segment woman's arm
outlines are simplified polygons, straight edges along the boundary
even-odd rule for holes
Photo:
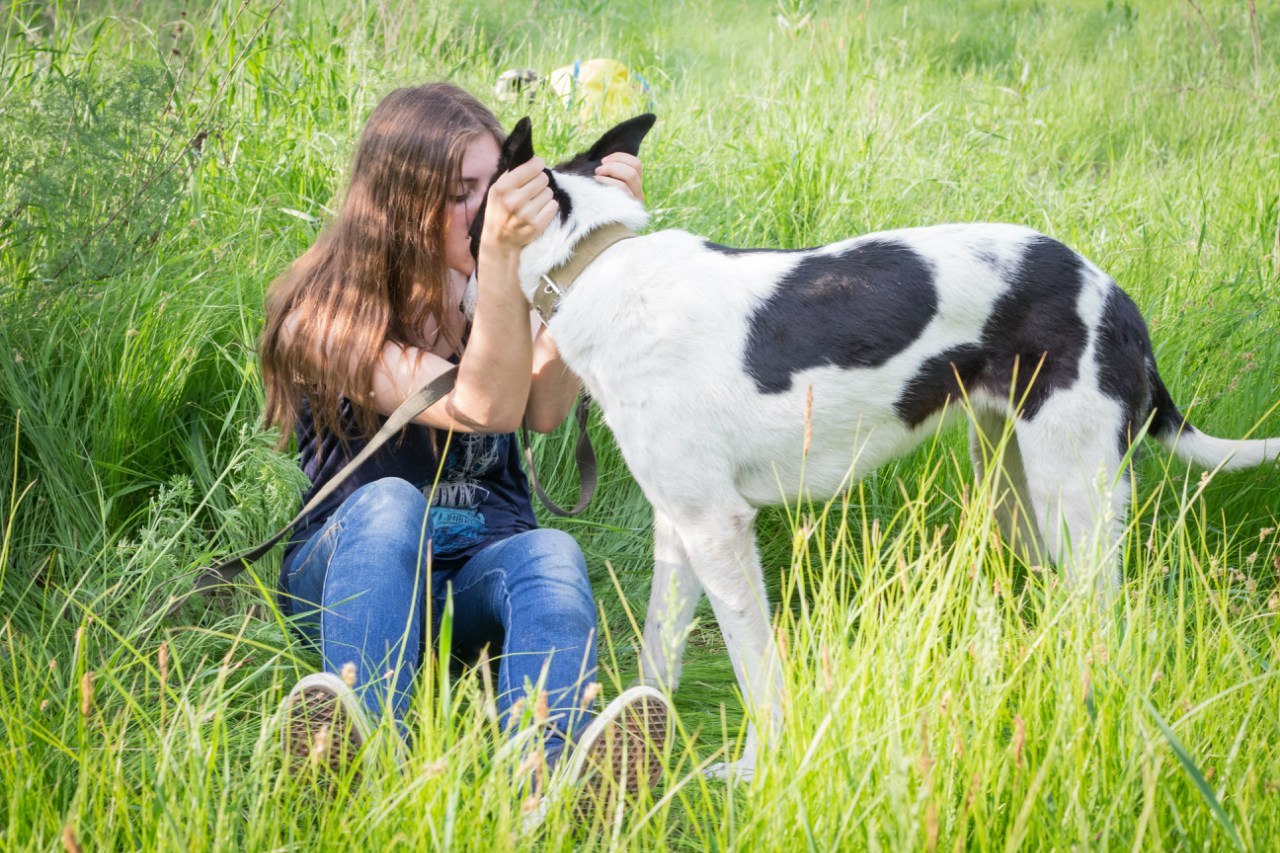
[[[529,305],[518,284],[519,251],[545,229],[558,212],[541,159],[535,158],[500,176],[489,191],[486,216],[480,244],[477,281],[478,297],[469,340],[461,361],[454,391],[416,417],[417,423],[455,431],[497,433],[514,431],[521,423],[528,402],[533,371],[533,352]],[[373,376],[374,403],[379,412],[387,415],[412,394],[452,366],[445,359],[423,349],[388,342]]]

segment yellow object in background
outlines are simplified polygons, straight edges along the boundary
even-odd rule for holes
[[[651,92],[645,80],[614,59],[598,58],[585,61],[578,61],[553,71],[550,76],[550,88],[561,98],[567,108],[578,110],[579,120],[584,122],[590,119],[601,118],[614,120],[628,117],[649,108],[651,103]]]

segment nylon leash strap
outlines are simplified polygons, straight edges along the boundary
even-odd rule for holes
[[[294,526],[332,494],[352,473],[415,417],[448,394],[454,387],[458,371],[456,366],[448,369],[403,402],[391,415],[362,451],[321,488],[291,521],[262,543],[214,566],[198,568],[192,589],[184,595],[175,598],[166,611],[166,616],[172,616],[191,595],[209,592],[218,587],[228,586],[250,564],[255,562],[267,553],[292,530]]]

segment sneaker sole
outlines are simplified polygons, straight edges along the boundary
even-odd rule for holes
[[[282,733],[282,745],[290,771],[296,776],[312,765],[321,765],[333,774],[340,774],[349,769],[353,758],[359,753],[366,740],[358,710],[353,713],[346,707],[348,702],[357,700],[324,679],[308,676],[295,687],[287,699],[286,721]]]
[[[600,809],[609,812],[616,806],[618,795],[632,799],[643,787],[652,788],[661,776],[663,759],[667,743],[669,724],[668,704],[657,691],[647,692],[627,702],[615,718],[606,723],[595,739],[586,749],[579,772],[581,787],[577,803],[580,818]]]

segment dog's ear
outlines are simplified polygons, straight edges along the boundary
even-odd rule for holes
[[[623,152],[637,157],[641,143],[656,121],[656,116],[651,113],[645,113],[622,122],[605,133],[586,153],[589,158],[599,160],[612,153]]]
[[[638,156],[641,143],[656,121],[656,116],[651,113],[645,113],[627,120],[610,129],[586,151],[555,167],[555,171],[591,176],[604,158],[610,154],[620,152]]]
[[[504,142],[501,148],[498,169],[498,175],[508,171],[532,159],[534,155],[530,119],[526,116],[519,120]]]
[[[526,116],[520,119],[501,145],[497,169],[490,185],[501,175],[533,158],[532,136],[530,119]],[[478,261],[480,239],[483,227],[487,205],[487,191],[474,217],[469,231],[471,256]]]

